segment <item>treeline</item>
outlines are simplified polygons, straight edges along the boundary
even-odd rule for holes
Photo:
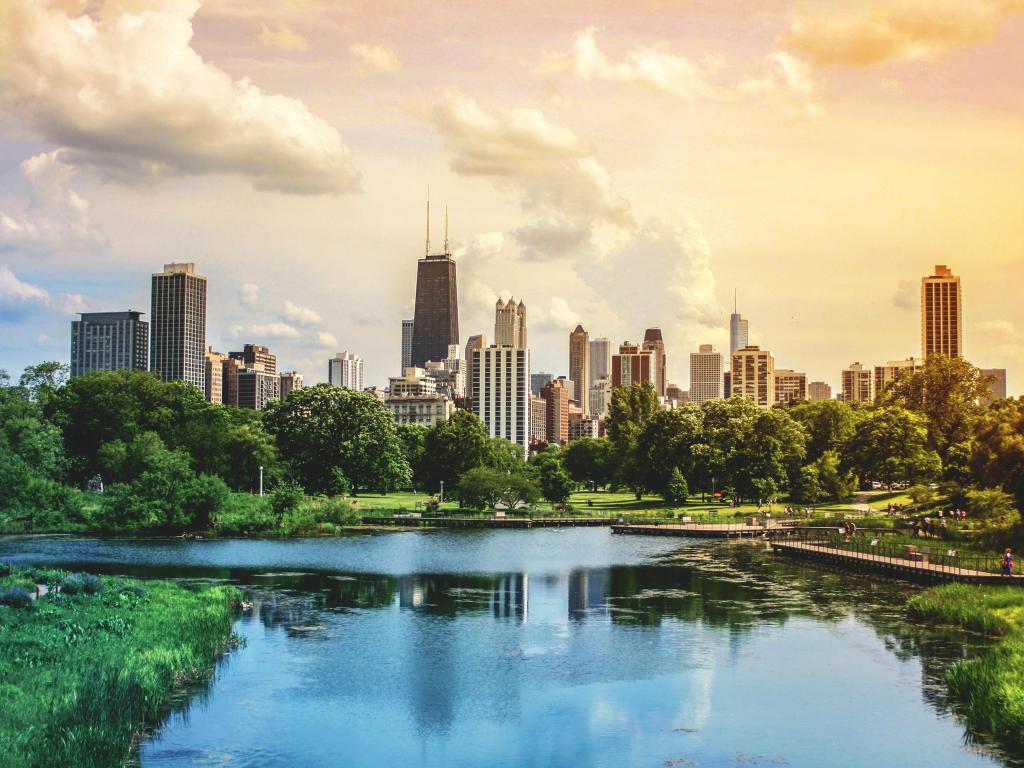
[[[837,401],[801,402],[765,410],[737,397],[663,412],[650,385],[615,389],[607,421],[607,438],[577,440],[562,449],[548,448],[525,461],[518,446],[489,436],[479,419],[464,410],[430,429],[395,425],[387,409],[371,394],[322,385],[299,390],[261,412],[207,403],[195,387],[134,371],[98,372],[67,381],[66,368],[54,362],[28,368],[16,383],[0,372],[0,530],[20,530],[281,531],[302,532],[323,524],[341,525],[358,517],[339,498],[412,487],[475,508],[529,504],[543,498],[556,505],[565,504],[577,486],[628,488],[639,496],[654,493],[672,503],[716,493],[739,502],[787,498],[798,504],[847,500],[858,486],[870,482],[906,486],[922,501],[938,499],[994,517],[1008,517],[1024,500],[1024,400],[1003,400],[987,408],[979,404],[988,387],[981,373],[964,361],[938,357],[912,376],[901,378],[872,405],[859,407]],[[105,484],[103,495],[82,492],[97,477]],[[254,497],[262,476],[269,498]]]

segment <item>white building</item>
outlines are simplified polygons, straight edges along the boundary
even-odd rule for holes
[[[530,385],[530,355],[528,349],[506,346],[492,346],[485,349],[473,351],[472,372],[473,391],[477,394],[472,404],[473,411],[482,421],[491,436],[502,437],[523,447],[524,457],[528,452],[531,422],[530,415],[531,396]]]
[[[711,344],[701,344],[697,353],[690,353],[690,380],[689,395],[690,401],[699,405],[709,400],[721,399],[723,395],[723,358],[721,353],[715,351]]]
[[[389,395],[385,402],[393,417],[396,424],[417,424],[428,428],[448,420],[454,409],[454,403],[442,394],[419,396],[410,395],[397,397]]]
[[[363,390],[363,359],[358,355],[346,351],[337,353],[333,358],[329,359],[328,370],[328,383],[334,386],[348,389]]]
[[[612,386],[609,373],[601,376],[592,383],[590,390],[590,415],[595,418],[599,419],[603,418],[607,415],[611,400]]]

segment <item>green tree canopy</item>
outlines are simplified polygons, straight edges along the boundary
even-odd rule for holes
[[[857,426],[844,451],[844,466],[858,473],[862,479],[879,481],[890,487],[897,482],[912,484],[937,477],[941,470],[941,461],[937,453],[929,445],[927,421],[924,416],[896,406],[883,406],[872,410]]]
[[[970,461],[971,472],[977,480],[985,485],[1000,487],[1007,492],[1013,494],[1019,507],[1024,510],[1024,397],[1016,400],[1001,400],[988,409],[977,425]]]
[[[488,461],[491,442],[483,423],[476,415],[468,411],[456,410],[448,420],[435,425],[427,431],[424,441],[423,489],[435,493],[443,480],[447,489],[454,493],[461,477],[470,470],[484,465]]]
[[[814,462],[827,451],[838,451],[852,435],[857,421],[866,412],[840,400],[823,400],[819,401],[800,402],[786,409],[790,416],[803,427],[807,435],[807,449],[806,458],[808,462]]]
[[[562,462],[565,469],[576,482],[589,484],[594,491],[612,481],[614,467],[611,456],[611,444],[606,438],[587,438],[572,441],[563,449]]]

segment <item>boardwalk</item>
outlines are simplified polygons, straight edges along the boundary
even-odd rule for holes
[[[612,525],[618,518],[578,517],[557,517],[535,518],[509,517],[423,517],[396,515],[394,516],[364,516],[361,523],[368,525],[407,527],[450,528],[468,528],[525,529],[551,527],[595,527]]]
[[[818,543],[773,541],[771,545],[775,552],[793,557],[802,557],[831,563],[852,569],[891,574],[906,578],[929,582],[953,581],[980,584],[1012,584],[1024,587],[1024,576],[1016,575],[1010,578],[945,562],[941,563],[922,562],[900,557],[845,550],[834,545]]]
[[[695,538],[763,538],[775,535],[788,535],[793,532],[803,530],[811,530],[806,526],[801,526],[798,520],[779,520],[770,522],[765,525],[696,523],[664,524],[639,524],[617,523],[611,525],[613,533],[684,537]],[[827,529],[834,532],[834,527]]]

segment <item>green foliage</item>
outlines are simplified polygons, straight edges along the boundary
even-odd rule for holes
[[[463,504],[473,509],[484,510],[494,508],[500,504],[508,510],[513,510],[522,504],[529,504],[539,500],[540,492],[537,481],[525,469],[511,473],[489,467],[476,467],[463,474],[458,486],[459,497]]]
[[[967,509],[971,516],[984,522],[1002,522],[1008,525],[1013,525],[1020,522],[1020,515],[1015,507],[1013,497],[999,489],[979,489],[966,491],[966,503]]]
[[[920,508],[929,504],[935,500],[937,495],[935,490],[928,485],[919,484],[911,487],[907,490],[907,494],[914,505]]]
[[[88,595],[97,594],[103,591],[105,587],[103,583],[97,576],[86,573],[76,573],[68,576],[60,583],[60,591],[67,595]]]
[[[997,486],[1014,495],[1019,508],[1024,509],[1024,397],[1016,400],[1002,400],[994,404],[980,420],[974,440],[970,464],[973,475],[980,482],[989,486]]]
[[[412,474],[412,484],[414,488],[422,486],[426,479],[425,458],[425,444],[428,428],[418,424],[401,424],[396,427],[400,443],[402,455],[409,466]]]
[[[863,410],[856,409],[848,403],[837,400],[823,400],[819,401],[800,402],[786,409],[790,416],[803,427],[807,435],[806,457],[809,462],[815,461],[827,452],[839,452],[853,434],[856,423],[864,414]]]
[[[612,449],[613,460],[617,469],[618,481],[630,487],[638,497],[645,490],[643,469],[637,463],[637,455],[635,449],[639,437],[646,423],[660,411],[656,393],[651,383],[645,382],[613,389],[606,424],[606,429]]]
[[[677,466],[673,471],[665,488],[662,494],[666,502],[677,504],[681,504],[685,503],[689,494],[689,488],[685,477]]]
[[[537,468],[537,473],[540,491],[543,498],[554,505],[564,505],[576,488],[576,483],[562,465],[556,453],[540,462]]]
[[[696,462],[694,447],[703,441],[703,421],[700,407],[687,405],[681,408],[667,411],[660,411],[649,418],[638,435],[629,464],[632,472],[638,476],[633,484],[667,499],[670,494],[668,487],[677,472],[684,477],[693,475]]]
[[[611,442],[604,438],[584,438],[570,442],[562,451],[562,464],[574,481],[589,484],[594,491],[606,485],[612,480],[614,468],[611,456]]]
[[[470,470],[483,466],[487,461],[492,444],[485,428],[480,419],[470,412],[458,410],[447,421],[434,425],[424,437],[424,449],[423,488],[431,492],[438,491],[442,481],[450,493],[455,493],[461,477]]]
[[[275,437],[278,449],[285,458],[295,479],[310,493],[331,493],[336,487],[335,468],[340,468],[355,494],[362,490],[385,491],[408,486],[411,481],[411,469],[402,454],[402,447],[392,416],[385,406],[372,394],[324,385],[295,390],[286,402],[272,402],[265,412],[265,425]]]
[[[56,361],[47,361],[25,368],[19,380],[19,386],[28,392],[32,400],[45,401],[67,383],[69,376],[69,365]]]
[[[825,493],[821,486],[819,472],[813,464],[802,467],[797,477],[792,484],[790,495],[793,501],[802,504],[814,505],[826,498]]]
[[[844,450],[845,467],[855,470],[863,479],[880,481],[890,487],[897,482],[913,483],[933,479],[939,475],[942,464],[938,455],[929,445],[927,420],[921,415],[897,406],[884,406],[871,411],[857,425]]]
[[[136,591],[133,582],[104,578],[105,590],[91,594],[52,592],[36,601],[34,610],[14,610],[0,606],[0,623],[4,652],[0,657],[3,703],[0,707],[0,763],[13,766],[102,768],[127,762],[137,732],[144,726],[152,728],[169,709],[174,695],[184,685],[208,678],[229,637],[241,597],[236,588],[215,587],[192,591],[170,583],[152,582]]]
[[[274,514],[278,520],[282,520],[288,515],[298,509],[304,500],[305,496],[303,488],[298,483],[286,482],[279,485],[270,495],[270,503]]]
[[[15,609],[31,608],[32,604],[32,599],[28,591],[21,587],[15,586],[9,586],[5,587],[0,587],[0,606],[6,606]]]

